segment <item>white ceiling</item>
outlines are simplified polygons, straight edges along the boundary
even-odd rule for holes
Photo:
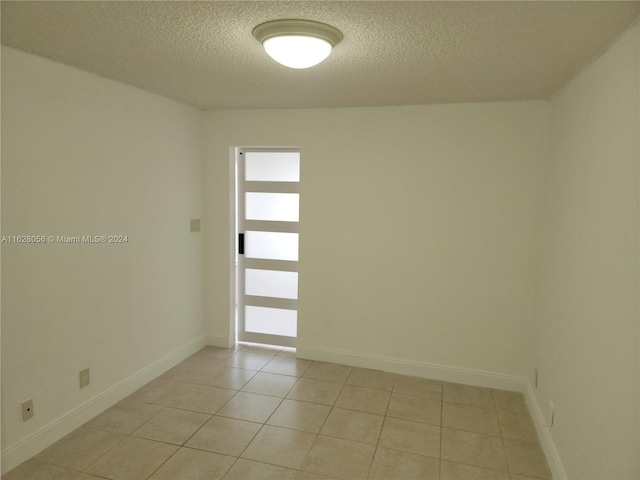
[[[464,102],[546,99],[604,50],[639,17],[640,1],[391,1],[257,1],[195,1],[104,1],[1,1],[2,43],[203,108],[280,108],[396,105]],[[290,70],[270,60],[250,32],[258,23],[281,18],[304,18],[328,23],[342,30],[344,38],[326,62],[307,70]]]

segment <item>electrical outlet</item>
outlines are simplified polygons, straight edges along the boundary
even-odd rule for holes
[[[80,388],[84,388],[90,384],[90,370],[91,369],[87,368],[79,372]]]
[[[195,232],[200,232],[201,228],[200,221],[200,219],[191,219],[190,222],[190,232],[194,233]]]
[[[34,415],[33,401],[34,400],[30,399],[22,403],[22,415],[23,421],[25,421],[31,419]]]
[[[534,387],[538,388],[539,373],[537,368],[535,368],[534,371],[533,375],[533,379]]]

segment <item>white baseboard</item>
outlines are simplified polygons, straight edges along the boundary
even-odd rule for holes
[[[549,430],[546,426],[543,414],[534,392],[531,382],[527,381],[524,392],[525,396],[538,436],[540,443],[545,455],[554,480],[565,480],[568,478],[565,470],[554,442]]]
[[[335,349],[297,344],[297,358],[337,363],[358,367],[375,369],[397,374],[417,376],[437,380],[498,389],[523,392],[526,384],[526,378],[476,370],[452,367],[415,361],[411,360]]]
[[[189,342],[92,398],[81,405],[71,410],[30,435],[3,450],[1,456],[2,475],[27,460],[119,401],[123,399],[147,383],[176,365],[206,345],[206,337],[202,335]]]
[[[227,335],[213,334],[215,335],[209,335],[205,336],[206,345],[211,346],[225,348],[230,348],[234,346],[235,342],[236,341]]]
[[[304,345],[297,345],[297,358],[336,363],[365,368],[375,369],[398,374],[415,376],[437,380],[497,389],[515,391],[524,393],[532,417],[545,455],[554,480],[566,480],[567,476],[559,455],[549,431],[545,425],[543,416],[530,383],[525,377],[521,377],[468,369],[458,368],[403,359]]]

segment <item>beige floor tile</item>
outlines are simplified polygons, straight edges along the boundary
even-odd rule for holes
[[[439,460],[437,459],[400,451],[379,447],[376,452],[369,476],[369,480],[410,480],[414,479],[427,480],[439,480]]]
[[[265,372],[299,377],[302,376],[307,369],[312,363],[312,361],[298,359],[281,355],[278,355],[271,360],[261,371]]]
[[[386,413],[387,407],[391,394],[390,392],[360,387],[352,385],[345,385],[337,400],[335,405],[343,408],[382,415]]]
[[[529,414],[521,414],[504,411],[498,411],[497,414],[503,438],[518,439],[533,442],[538,442],[537,432]]]
[[[443,401],[452,403],[461,404],[484,408],[495,409],[492,390],[487,388],[478,387],[453,383],[445,383],[443,390]]]
[[[115,480],[138,480],[147,478],[172,455],[178,450],[177,446],[129,436],[99,459],[87,469],[86,473]]]
[[[379,390],[392,392],[395,381],[395,375],[381,371],[362,368],[353,368],[351,373],[346,383],[352,385]]]
[[[508,439],[504,438],[504,447],[509,467],[509,471],[513,474],[527,476],[539,479],[550,479],[551,475],[544,455],[541,448],[537,442],[530,442],[519,440]]]
[[[282,401],[282,399],[268,396],[244,392],[239,392],[218,411],[218,415],[228,417],[255,422],[265,423],[271,415]]]
[[[158,405],[154,405],[126,399],[116,404],[85,424],[85,426],[96,429],[125,434],[130,434],[144,424],[160,411],[162,407]]]
[[[503,472],[481,468],[443,460],[441,463],[441,467],[440,480],[510,480],[509,474],[507,472]]]
[[[338,397],[343,387],[342,384],[311,379],[301,378],[287,396],[287,398],[297,400],[328,405],[333,405]]]
[[[267,355],[259,353],[239,351],[231,358],[225,364],[232,367],[250,370],[260,370],[275,357],[272,355]]]
[[[228,365],[221,368],[219,373],[214,376],[209,380],[211,386],[228,389],[239,390],[256,374],[256,371],[230,367]]]
[[[242,391],[280,397],[285,397],[297,381],[296,377],[287,376],[269,373],[259,372],[242,388]]]
[[[188,440],[185,446],[238,457],[249,444],[261,428],[261,424],[247,421],[217,416],[214,416],[199,430]]]
[[[435,425],[440,425],[441,421],[441,401],[428,398],[402,394],[392,393],[387,411],[386,416]]]
[[[344,383],[350,375],[352,368],[348,366],[330,363],[314,361],[311,366],[307,369],[302,377],[319,380]]]
[[[508,471],[506,459],[501,438],[445,428],[442,428],[442,459],[445,460],[506,472]]]
[[[224,367],[219,365],[214,365],[196,362],[184,361],[163,374],[161,378],[172,381],[178,381],[194,383],[206,385],[212,385],[212,379],[222,371]]]
[[[224,478],[224,480],[296,480],[297,470],[252,461],[239,458]]]
[[[215,369],[220,367],[218,366],[201,362],[192,362],[187,359],[176,365],[165,372],[157,378],[159,379],[171,381],[191,381],[186,379],[196,372],[206,371],[209,369]]]
[[[523,414],[530,414],[523,394],[519,392],[506,391],[502,390],[493,390],[495,406],[497,410]]]
[[[378,441],[384,420],[384,416],[338,408],[333,408],[324,425],[321,431],[323,435],[331,436],[375,445]]]
[[[211,415],[166,407],[131,435],[134,436],[174,444],[181,445],[185,442],[206,422],[211,418]]]
[[[500,436],[500,428],[498,424],[498,419],[495,410],[458,404],[443,402],[442,422],[442,426],[445,427],[477,433]]]
[[[407,376],[397,376],[395,380],[393,392],[402,394],[418,396],[429,398],[437,400],[441,400],[442,396],[442,382],[417,377]]]
[[[79,471],[84,469],[120,442],[126,437],[121,434],[99,430],[95,430],[84,426],[82,426],[64,437],[34,457],[35,460],[49,463]]]
[[[2,476],[2,480],[76,480],[80,474],[80,472],[60,466],[42,462],[32,459],[23,463]]]
[[[279,406],[269,419],[267,424],[277,426],[315,433],[319,432],[327,418],[331,410],[330,406],[285,399]]]
[[[222,364],[230,359],[236,353],[235,349],[231,349],[207,346],[186,359],[186,361],[204,363],[211,365],[216,364]]]
[[[296,477],[295,476],[295,480],[333,480],[333,478],[318,474],[310,472],[307,472],[299,470]]]
[[[413,478],[451,480],[550,480],[550,474],[522,393],[468,386],[296,358],[294,349],[240,344],[231,349],[207,347],[3,477],[3,480],[98,480],[102,478],[142,480],[146,478],[180,480],[195,478],[306,480],[365,479],[408,480]]]
[[[235,458],[214,453],[186,448],[181,448],[162,465],[150,478],[150,480],[220,480],[230,468],[234,462]]]
[[[357,480],[366,479],[375,453],[375,447],[368,444],[319,435],[308,454],[300,470],[345,480]]]
[[[169,406],[176,408],[198,412],[212,414],[216,413],[229,399],[235,395],[236,391],[214,387],[181,382],[176,382],[176,396],[169,401]]]
[[[386,417],[378,445],[385,447],[437,458],[440,458],[440,428],[432,425]]]
[[[306,456],[314,442],[316,435],[311,433],[298,431],[284,428],[265,425],[252,441],[242,455],[243,458],[260,462],[273,464],[294,469],[298,469],[302,464]]]
[[[176,396],[178,392],[179,383],[159,377],[139,389],[127,398],[129,400],[165,406],[170,404]]]

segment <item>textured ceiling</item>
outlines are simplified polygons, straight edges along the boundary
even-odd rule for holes
[[[639,19],[640,1],[534,1],[467,2],[439,1],[339,1],[247,2],[125,1],[19,2],[1,1],[2,43],[203,108],[265,108],[363,106],[544,99],[554,94],[561,86],[604,50],[630,25]],[[326,62],[307,70],[290,70],[270,60],[250,32],[256,24],[279,18],[303,18],[329,23],[344,32],[344,38]]]

